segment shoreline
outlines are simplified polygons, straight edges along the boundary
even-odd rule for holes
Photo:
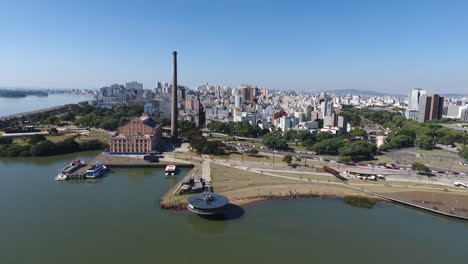
[[[250,197],[229,201],[229,203],[237,206],[242,207],[249,206],[260,202],[267,201],[293,200],[304,199],[342,199],[345,197],[341,195],[330,195],[310,194],[306,194],[302,195],[301,194],[297,195],[280,195],[264,196]],[[189,210],[185,207],[187,207],[187,203],[174,205],[160,203],[161,209],[169,210],[182,211]],[[391,200],[376,196],[372,195],[372,199],[383,202],[394,203]],[[364,197],[368,197],[368,195]]]

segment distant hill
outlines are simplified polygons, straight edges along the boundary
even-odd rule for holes
[[[340,90],[329,90],[326,92],[330,92],[335,94],[344,95],[351,94],[355,95],[374,96],[404,96],[400,94],[384,93],[380,92],[363,90],[353,89],[342,89]]]

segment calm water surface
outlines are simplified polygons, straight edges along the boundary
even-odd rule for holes
[[[407,208],[382,203],[370,210],[350,207],[339,200],[313,200],[269,201],[247,206],[239,218],[223,221],[206,219],[184,212],[167,211],[159,209],[159,198],[178,179],[164,176],[162,169],[116,169],[108,176],[96,181],[74,181],[59,183],[52,181],[58,170],[71,160],[77,158],[88,159],[95,153],[81,153],[57,157],[35,158],[0,158],[0,263],[170,263],[320,263],[467,263],[466,249],[468,245],[468,223],[437,216]],[[188,170],[183,170],[177,177],[183,176]]]
[[[62,94],[50,94],[47,97],[29,96],[22,98],[8,98],[0,97],[0,117],[19,113],[26,112],[67,104],[75,103],[83,101],[88,101],[94,98],[91,96],[80,95]]]

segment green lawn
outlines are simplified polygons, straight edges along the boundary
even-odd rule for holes
[[[294,151],[309,151],[311,150],[307,150],[304,146],[302,146],[301,142],[297,142],[297,146],[296,143],[296,142],[288,142],[288,146],[293,149],[294,149]]]
[[[442,150],[442,149],[424,150],[419,149],[419,150],[416,151],[419,153],[429,155],[445,156],[450,157],[458,157],[458,155],[457,154]]]
[[[414,157],[416,158],[412,158],[412,161],[422,163],[426,165],[448,169],[451,167],[452,169],[456,169],[467,170],[466,166],[460,165],[457,160],[449,158],[420,158]]]

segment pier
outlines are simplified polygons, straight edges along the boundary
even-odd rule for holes
[[[68,179],[81,179],[85,178],[86,173],[89,168],[96,162],[100,162],[104,165],[109,169],[114,168],[164,168],[168,165],[175,165],[179,168],[191,168],[194,166],[192,163],[179,160],[175,161],[170,159],[162,158],[157,162],[153,162],[145,161],[142,156],[128,156],[118,155],[104,154],[100,154],[84,164],[86,165],[67,174]]]

